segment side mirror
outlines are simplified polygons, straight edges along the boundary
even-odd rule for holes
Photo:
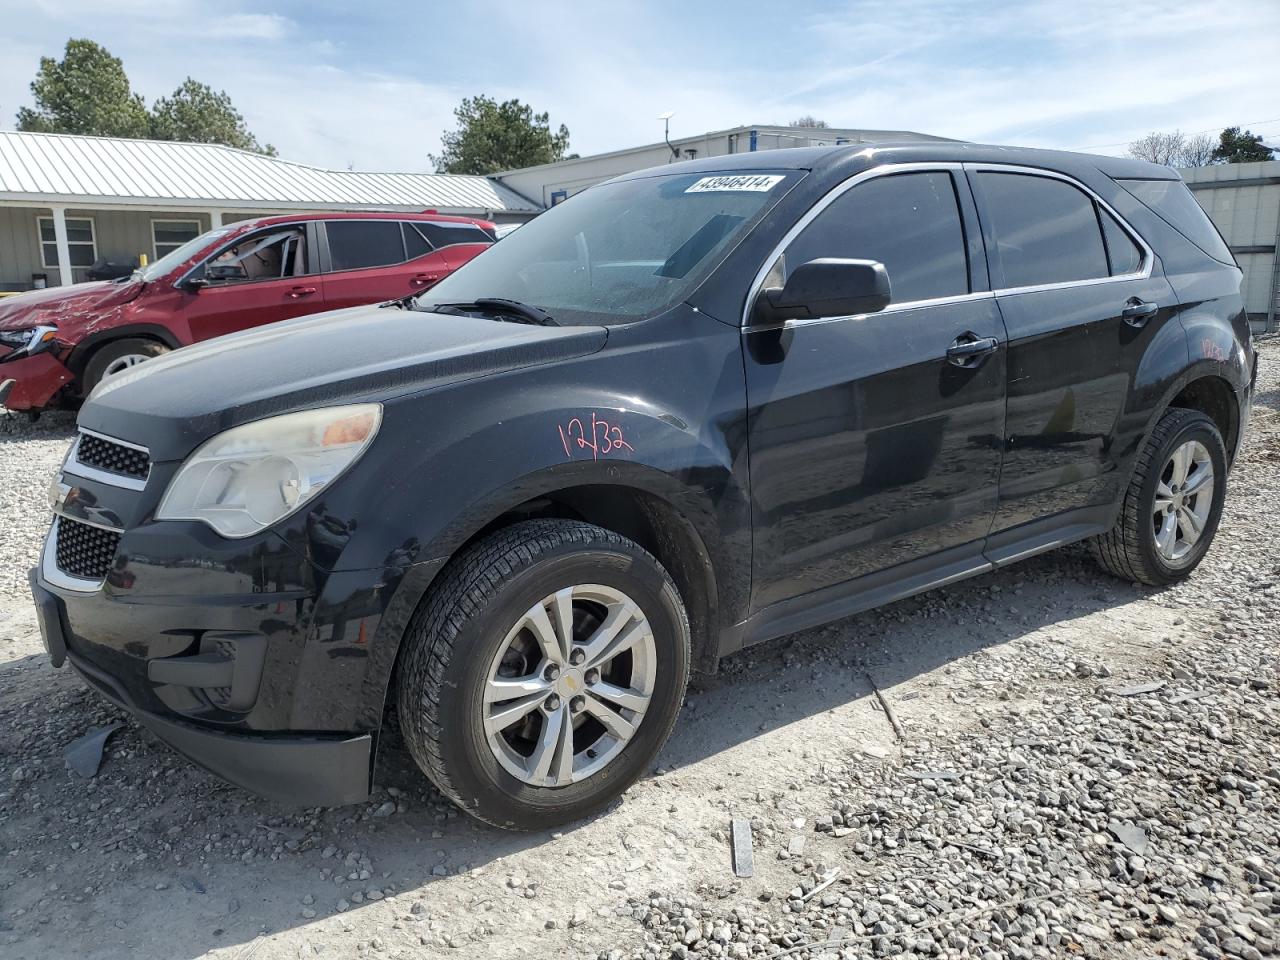
[[[820,258],[803,264],[792,271],[784,286],[763,289],[757,299],[755,311],[758,322],[777,322],[789,319],[849,316],[880,311],[891,303],[891,284],[884,265],[877,261],[833,258]]]
[[[209,285],[210,281],[202,277],[192,277],[182,282],[181,287],[190,292],[198,292]]]

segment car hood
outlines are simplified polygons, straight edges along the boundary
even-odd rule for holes
[[[104,380],[85,403],[78,418],[81,426],[149,447],[153,461],[181,459],[210,436],[238,424],[304,408],[385,399],[480,376],[592,353],[604,346],[608,331],[602,327],[548,327],[374,306],[364,306],[286,321],[187,347]]]
[[[128,280],[121,282],[103,281],[77,284],[67,287],[56,287],[25,292],[17,296],[0,299],[0,330],[21,329],[43,324],[50,324],[59,327],[59,339],[78,339],[78,335],[100,318],[104,312],[116,308],[133,300],[140,294],[145,285],[142,281]]]

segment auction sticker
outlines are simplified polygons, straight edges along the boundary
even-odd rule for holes
[[[686,189],[685,193],[732,191],[767,192],[784,179],[784,175],[722,175],[701,178]]]

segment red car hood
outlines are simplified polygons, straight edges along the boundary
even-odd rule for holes
[[[117,308],[135,299],[146,285],[142,282],[129,280],[121,282],[100,281],[26,292],[14,297],[0,298],[0,330],[21,329],[43,324],[58,326],[58,339],[72,342],[106,310]]]

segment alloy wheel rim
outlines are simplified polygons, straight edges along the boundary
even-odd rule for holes
[[[110,376],[123,371],[148,359],[148,356],[137,354],[127,354],[112,361],[107,365],[104,371],[104,376]]]
[[[575,584],[556,591],[528,609],[506,635],[487,671],[482,701],[484,737],[495,758],[506,771],[524,783],[540,787],[563,787],[592,777],[619,756],[638,731],[653,694],[658,667],[653,632],[641,607],[621,590],[598,584]]]
[[[1157,552],[1168,562],[1181,562],[1190,554],[1200,540],[1207,525],[1214,498],[1214,472],[1213,463],[1207,448],[1197,440],[1188,440],[1173,450],[1162,470],[1157,484],[1152,516],[1153,530]]]

